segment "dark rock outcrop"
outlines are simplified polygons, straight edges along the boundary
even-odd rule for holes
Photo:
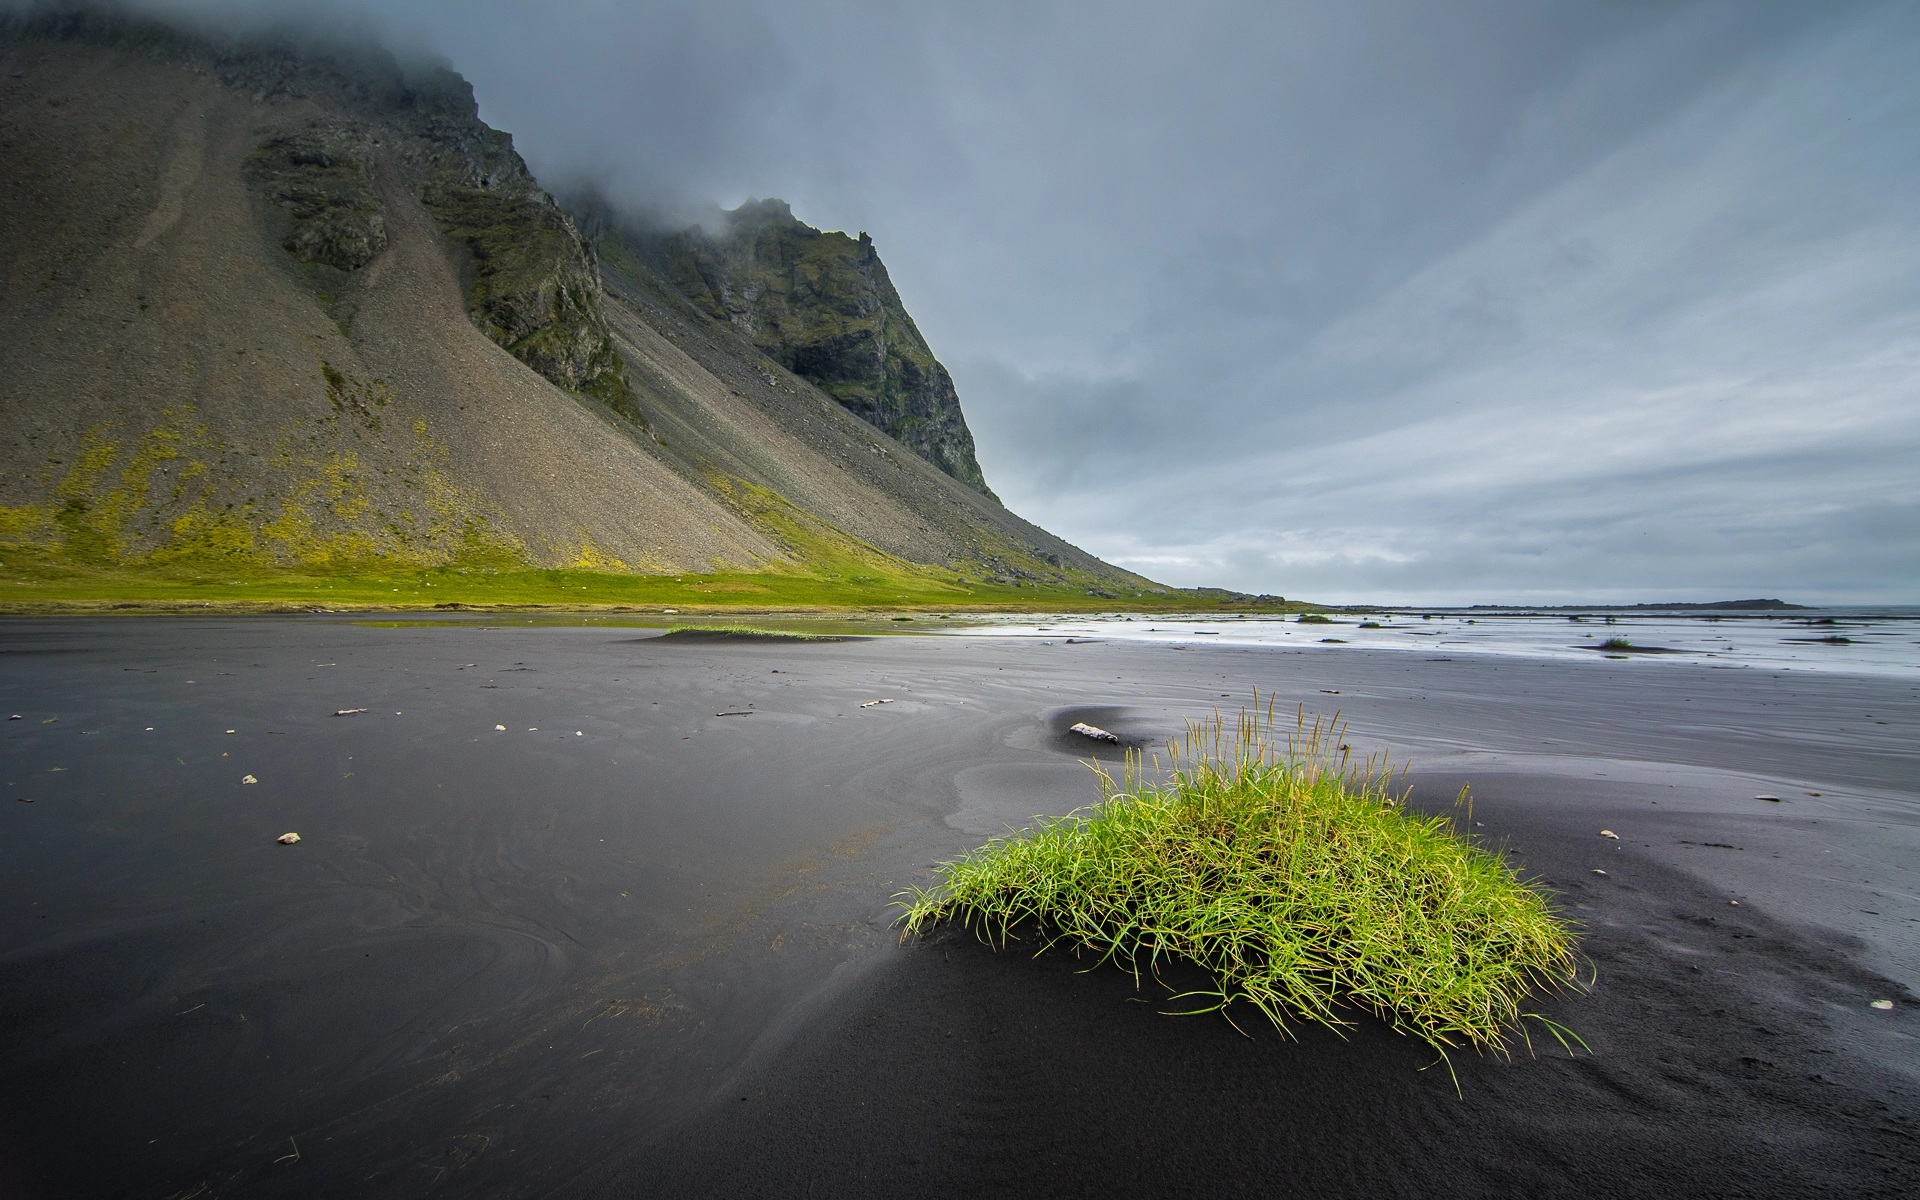
[[[868,236],[821,231],[796,220],[784,200],[751,201],[724,215],[715,232],[698,226],[668,233],[648,231],[627,223],[607,222],[603,235],[621,238],[625,248],[708,317],[732,325],[773,361],[816,386],[868,423],[884,431],[953,478],[990,497],[952,379],[909,316]]]
[[[372,135],[364,123],[316,119],[306,125],[277,129],[268,134],[247,161],[249,179],[271,203],[287,211],[290,224],[281,244],[301,262],[320,262],[342,271],[357,270],[387,246],[384,205],[374,185],[375,164]]]
[[[408,133],[402,152],[411,189],[436,220],[450,243],[465,257],[469,309],[478,325],[494,340],[560,386],[588,392],[637,419],[621,363],[600,310],[602,292],[591,246],[581,238],[570,218],[538,184],[506,134],[481,122],[469,82],[449,70],[438,70],[414,80],[401,119]]]

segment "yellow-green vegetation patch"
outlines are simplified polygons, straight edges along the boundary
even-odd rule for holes
[[[954,573],[900,559],[805,511],[772,489],[722,472],[703,460],[699,463],[707,480],[718,496],[741,516],[786,549],[794,561],[786,570],[805,571],[827,578],[890,579],[940,586],[953,579]]]
[[[1285,1031],[1290,1018],[1341,1027],[1343,1006],[1357,1006],[1444,1052],[1460,1045],[1503,1051],[1531,1017],[1567,1046],[1571,1032],[1523,1008],[1530,995],[1577,983],[1573,932],[1541,891],[1527,884],[1501,856],[1470,842],[1446,816],[1419,816],[1392,794],[1384,762],[1348,766],[1329,723],[1300,724],[1280,746],[1269,709],[1190,726],[1184,746],[1170,743],[1171,772],[1160,784],[1146,784],[1138,758],[1130,758],[1123,789],[1102,769],[1102,802],[1062,818],[1041,818],[1032,833],[999,839],[941,868],[937,885],[904,894],[908,937],[956,919],[1000,946],[1024,929],[1036,932],[1042,948],[1063,943],[1139,974],[1175,958],[1197,964],[1214,976],[1214,988],[1178,994],[1185,1012],[1218,1011],[1245,1000]]]
[[[29,575],[104,578],[118,573],[168,579],[217,576],[229,581],[277,573],[411,570],[453,563],[523,565],[526,548],[489,515],[477,492],[454,481],[447,448],[420,418],[411,422],[411,439],[363,439],[362,433],[380,434],[394,398],[381,380],[363,383],[320,363],[320,371],[335,412],[312,423],[296,420],[281,428],[264,454],[243,453],[199,420],[191,403],[158,410],[151,427],[136,435],[117,419],[82,430],[71,450],[49,457],[42,474],[43,501],[0,509],[0,568]]]
[[[977,590],[1018,594],[1023,589],[1069,589],[1098,608],[1121,598],[1140,599],[1150,594],[1072,567],[1060,556],[1042,557],[1032,546],[1022,546],[1009,537],[986,534],[974,548],[977,557],[944,566],[916,563],[899,558],[804,510],[774,490],[726,473],[703,459],[698,464],[715,495],[787,552],[790,562],[772,564],[770,571],[808,574],[829,584],[871,585],[907,601],[909,593],[961,596]],[[715,583],[709,589],[764,590],[751,585]]]

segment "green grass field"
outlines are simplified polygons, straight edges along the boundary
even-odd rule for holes
[[[444,608],[610,610],[712,614],[749,611],[800,612],[856,610],[1015,612],[1182,611],[1256,611],[1246,604],[1225,602],[1219,594],[1174,590],[1107,597],[1089,596],[1083,587],[1011,586],[965,581],[954,575],[865,571],[648,575],[573,569],[449,568],[321,575],[257,572],[226,578],[50,563],[28,554],[0,552],[0,613],[255,611],[387,612]]]

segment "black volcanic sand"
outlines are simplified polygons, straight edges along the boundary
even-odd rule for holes
[[[6,791],[0,817],[0,1196],[1130,1194],[1892,1196],[1920,1191],[1920,996],[1920,692],[1913,681],[1632,662],[1540,663],[1488,657],[967,638],[677,644],[613,629],[489,626],[375,628],[322,618],[127,620],[0,624]],[[1287,709],[1347,713],[1354,749],[1413,758],[1413,802],[1440,810],[1471,780],[1476,834],[1501,842],[1585,924],[1594,988],[1538,1004],[1593,1047],[1573,1058],[1536,1035],[1537,1057],[1453,1056],[1460,1091],[1429,1049],[1358,1015],[1346,1038],[1307,1028],[1290,1042],[1256,1019],[1161,1016],[1163,991],[1060,954],[993,953],[959,932],[899,947],[890,898],[991,834],[1096,797],[1082,760],[1118,754],[1065,732],[1078,719],[1148,745],[1216,706],[1235,712],[1256,685]]]

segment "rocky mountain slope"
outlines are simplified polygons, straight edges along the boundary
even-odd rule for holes
[[[706,317],[730,324],[771,360],[821,389],[854,414],[890,435],[954,478],[990,497],[951,377],[934,356],[903,305],[869,236],[820,231],[794,218],[788,205],[777,199],[755,200],[722,215],[716,231],[699,226],[667,231],[621,215],[607,202],[588,196],[569,203],[607,262],[631,278],[647,275],[673,289]]]
[[[71,563],[197,573],[350,570],[373,565],[572,566],[643,572],[872,570],[1127,592],[1149,586],[1009,513],[985,489],[953,391],[874,258],[845,235],[816,233],[765,204],[751,254],[729,242],[638,245],[598,228],[622,268],[602,272],[594,247],[529,173],[506,135],[480,122],[469,85],[445,68],[407,69],[378,49],[280,41],[230,42],[89,6],[0,20],[0,545],[6,565]],[[777,261],[822,285],[727,308]],[[715,273],[705,301],[661,272],[704,263]]]

